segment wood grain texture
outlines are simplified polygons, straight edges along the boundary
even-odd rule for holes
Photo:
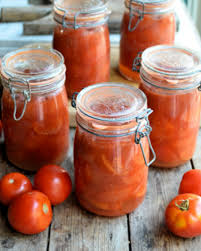
[[[165,209],[169,202],[177,195],[180,182],[182,177],[184,173],[192,168],[190,162],[189,162],[183,166],[168,170],[156,168],[151,167],[149,174],[149,181],[147,194],[144,203],[133,213],[129,215],[130,223],[131,241],[132,251],[179,251],[200,250],[201,237],[196,238],[187,240],[172,235],[167,229],[165,225],[164,219],[164,215]]]
[[[30,21],[34,20],[39,19],[51,13],[52,8],[51,7],[43,6],[26,6],[22,7],[3,7],[1,10],[0,21],[3,22],[11,22],[26,21]]]
[[[54,219],[51,226],[51,230],[49,248],[50,251],[56,251],[54,250],[64,251],[62,250],[71,251],[128,251],[128,241],[127,218],[126,216],[116,218],[100,217],[94,215],[87,212],[79,207],[76,202],[74,193],[63,204],[59,205],[54,208]],[[67,169],[73,180],[73,159],[72,155],[73,151],[73,146],[74,130],[71,130],[71,136],[69,156],[65,162],[63,163],[63,167]]]
[[[42,233],[37,235],[25,235],[18,233],[11,228],[7,220],[7,208],[2,206],[0,203],[0,250],[3,251],[11,250],[14,251],[33,251],[31,250],[38,251],[46,251],[47,247],[48,239],[48,229]],[[24,172],[12,166],[12,164],[7,162],[7,160],[4,153],[4,146],[0,144],[0,178],[7,173],[14,172],[19,172],[24,173],[30,178],[34,178],[26,172]]]

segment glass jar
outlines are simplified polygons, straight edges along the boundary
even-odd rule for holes
[[[89,211],[99,215],[108,216],[116,216],[123,215],[132,211],[142,202],[146,192],[147,183],[148,167],[154,159],[148,163],[149,157],[149,143],[150,145],[149,135],[151,128],[149,125],[148,116],[152,111],[147,108],[147,101],[145,96],[139,89],[121,84],[104,83],[91,86],[84,89],[79,93],[76,101],[77,111],[76,115],[77,125],[74,147],[74,159],[75,177],[76,195],[80,205]]]
[[[134,0],[125,0],[126,10],[123,17],[121,29],[120,52],[119,69],[120,73],[126,78],[134,81],[138,83],[140,82],[139,71],[140,62],[139,61],[142,52],[147,48],[152,46],[161,44],[170,45],[174,44],[176,24],[175,23],[175,19],[174,8],[175,0],[140,0],[142,1]]]
[[[55,50],[29,49],[22,49],[6,54],[2,60],[2,64],[1,71],[3,88],[2,107],[2,118],[6,149],[8,160],[18,167],[24,169],[34,171],[47,164],[58,164],[62,162],[66,156],[69,145],[69,127],[68,104],[67,96],[64,84],[65,80],[65,68],[63,56]]]
[[[140,89],[147,95],[149,107],[155,111],[150,117],[150,121],[153,131],[151,135],[151,140],[157,156],[156,160],[153,164],[156,166],[169,168],[178,166],[183,164],[191,159],[195,150],[197,136],[198,134],[200,122],[201,102],[201,96],[198,87],[200,86],[201,74],[201,70],[200,59],[194,54],[188,50],[172,46],[154,46],[144,51],[142,55],[142,65],[140,73],[141,79]]]
[[[110,12],[107,8],[106,1],[104,0],[83,0],[85,1],[76,0],[70,1],[56,0],[54,4],[54,18],[57,24],[54,30],[53,41],[53,47],[62,53],[64,57],[66,66],[68,70],[68,74],[66,76],[66,87],[68,95],[71,98],[74,92],[78,92],[85,87],[97,83],[108,81],[110,73],[110,47],[109,32],[107,23]]]

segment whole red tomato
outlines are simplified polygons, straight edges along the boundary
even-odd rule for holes
[[[190,238],[200,235],[201,235],[201,197],[197,195],[188,193],[184,194],[181,194],[175,197],[170,203],[166,209],[165,216],[166,224],[169,230],[176,235],[181,237]]]
[[[69,175],[67,171],[59,166],[53,165],[49,165],[42,167],[36,174],[34,180],[34,187],[38,190],[42,192],[47,195],[53,205],[55,205],[59,204],[65,200],[69,195],[71,193],[72,187],[72,183]]]
[[[6,175],[0,180],[0,202],[4,204],[4,205],[8,205],[12,200],[21,194],[28,192],[32,190],[32,185],[29,179],[21,173],[14,172]]]
[[[47,196],[44,194],[38,191],[32,191],[21,195],[12,201],[8,209],[8,220],[11,226],[16,230],[24,234],[35,234],[39,233],[43,231],[50,225],[52,218],[52,211],[51,204]]]
[[[201,170],[197,169],[193,169],[193,170],[188,171],[184,174],[180,184],[179,190],[179,194],[186,193],[191,193],[196,194],[200,196],[201,196]]]

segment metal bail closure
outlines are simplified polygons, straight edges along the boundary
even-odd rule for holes
[[[65,28],[67,28],[67,25],[65,19],[68,13],[69,12],[65,11],[64,12],[62,19],[62,26]]]
[[[74,108],[76,108],[76,99],[79,92],[74,92],[72,96],[71,106]]]
[[[24,115],[24,114],[26,110],[27,103],[31,101],[31,92],[29,82],[25,80],[21,79],[14,78],[10,78],[9,80],[8,78],[8,87],[10,91],[12,99],[14,103],[14,108],[13,117],[15,121],[17,121],[21,120]],[[16,113],[17,115],[17,110],[16,93],[16,88],[12,87],[11,82],[16,82],[24,84],[27,86],[27,90],[23,90],[24,100],[24,106],[21,114],[17,119]]]
[[[73,25],[71,21],[67,22],[65,21],[67,20],[65,20],[68,14],[68,12],[69,11],[65,10],[62,18],[62,25],[64,28],[71,27],[73,26],[73,30],[74,28],[75,30],[82,27],[86,27],[90,26],[89,24],[79,24],[77,21],[77,20],[80,15],[84,15],[87,13],[85,12],[79,11],[75,13],[73,20]],[[103,20],[100,21],[95,23],[96,25],[100,25],[104,24],[105,21]],[[92,11],[88,11],[87,14],[94,14],[95,12],[95,10],[90,10]],[[92,26],[94,26],[94,24],[94,23],[90,25]]]
[[[144,8],[145,10],[144,2],[138,1],[138,3],[142,5],[142,12],[141,12],[138,10],[135,11],[138,13],[138,17],[137,21],[134,26],[135,27],[131,27],[132,25],[133,17],[134,17],[133,13],[133,9],[132,4],[134,0],[130,0],[129,5],[129,17],[130,15],[128,29],[130,32],[134,32],[132,31],[136,30],[137,26],[139,25],[140,21],[142,21],[144,17]]]
[[[138,53],[133,62],[132,71],[140,72],[141,62],[141,60],[142,52],[138,52]]]
[[[135,142],[136,144],[140,144],[141,149],[146,166],[148,166],[148,167],[155,161],[156,157],[155,151],[154,150],[151,144],[150,138],[149,136],[152,129],[150,125],[148,117],[148,116],[154,111],[150,109],[146,109],[144,112],[136,117],[136,122],[138,123],[135,136]],[[152,161],[151,159],[148,163],[147,161],[144,150],[142,144],[141,140],[143,137],[147,137],[150,149],[153,156]]]

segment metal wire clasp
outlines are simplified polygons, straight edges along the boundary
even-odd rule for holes
[[[94,14],[96,12],[93,10],[86,12],[88,13],[80,11],[79,11],[75,13],[73,20],[73,25],[71,21],[67,22],[66,20],[67,14],[68,16],[68,12],[69,11],[65,10],[62,18],[62,26],[65,28],[74,26],[73,27],[73,29],[77,29],[83,27],[96,26],[101,25],[105,23],[105,20],[108,20],[108,17],[107,19],[103,19],[103,21],[101,18],[101,21],[90,24],[92,25],[86,24],[78,24],[78,21],[77,20],[80,15],[90,14]]]
[[[24,114],[26,110],[27,103],[31,101],[31,92],[29,82],[25,80],[21,79],[14,78],[10,78],[9,80],[8,78],[8,86],[12,99],[14,103],[14,107],[13,116],[14,120],[17,121],[21,120],[24,115]],[[23,90],[24,100],[24,106],[21,114],[17,119],[16,113],[17,115],[17,110],[16,93],[16,88],[14,88],[11,84],[11,82],[16,82],[24,84],[27,86],[27,90]]]
[[[150,109],[146,109],[145,111],[136,117],[136,122],[138,123],[135,136],[135,142],[136,144],[140,144],[141,149],[145,163],[148,167],[155,161],[156,157],[155,151],[154,150],[151,144],[150,138],[149,136],[152,129],[150,125],[148,117],[148,116],[154,111]],[[141,139],[145,137],[147,137],[150,149],[153,156],[152,160],[148,162],[147,161],[144,150],[142,144]]]
[[[72,96],[71,106],[75,108],[76,108],[76,99],[79,92],[74,92]]]
[[[128,29],[131,33],[132,32],[136,29],[139,24],[142,19],[143,21],[144,15],[144,8],[145,10],[144,2],[140,1],[137,2],[142,5],[142,11],[136,10],[135,10],[138,14],[138,18],[136,23],[133,28],[132,26],[131,28],[133,17],[134,17],[133,13],[133,9],[132,4],[134,0],[130,0],[129,5],[129,14],[130,18],[129,19]]]
[[[133,62],[132,71],[140,72],[141,62],[141,60],[142,52],[138,52],[137,56],[135,57]]]

